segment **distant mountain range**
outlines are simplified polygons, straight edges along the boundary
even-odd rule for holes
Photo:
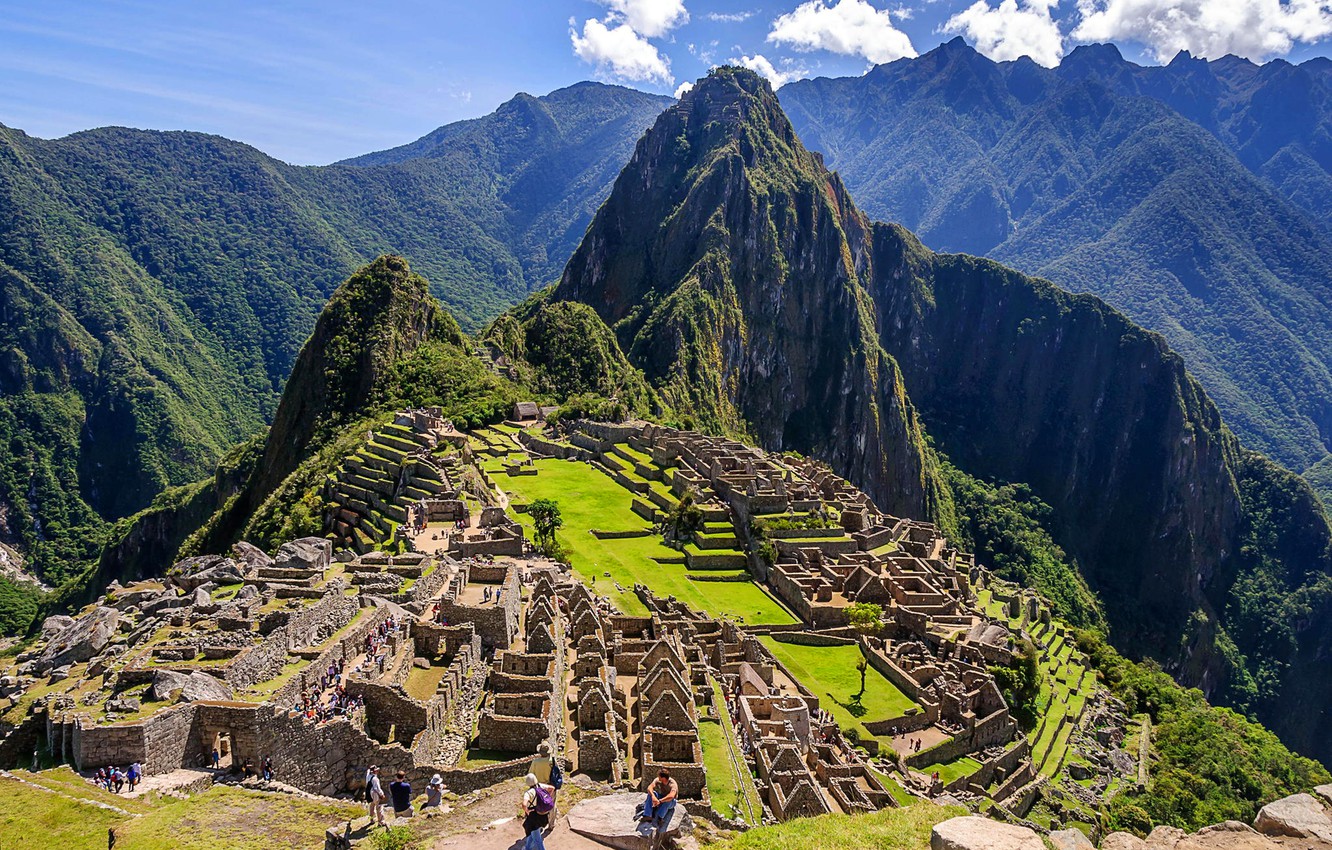
[[[1233,56],[1208,63],[1182,54],[1165,67],[1142,67],[1129,63],[1110,45],[1079,46],[1054,70],[1023,60],[995,64],[956,39],[919,58],[878,66],[860,78],[802,80],[783,87],[779,96],[803,142],[822,153],[867,213],[912,228],[930,248],[992,257],[1073,291],[1090,291],[1168,339],[1246,442],[1316,481],[1332,480],[1332,89],[1332,61],[1318,58],[1297,66],[1278,60],[1259,67]]]
[[[386,250],[408,255],[432,282],[435,294],[471,329],[557,276],[641,132],[671,99],[617,87],[585,82],[538,98],[520,94],[487,117],[444,127],[411,146],[328,167],[289,167],[246,145],[195,133],[99,129],[48,142],[0,126],[0,431],[0,541],[20,548],[35,572],[54,584],[66,579],[100,548],[105,522],[144,508],[162,489],[206,476],[229,447],[264,428],[299,349],[333,288],[355,268]]]

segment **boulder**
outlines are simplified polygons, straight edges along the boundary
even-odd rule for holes
[[[331,540],[315,537],[307,537],[291,541],[281,546],[274,555],[273,566],[286,569],[301,569],[321,572],[327,569],[331,563],[332,547]]]
[[[205,555],[186,559],[176,564],[168,573],[171,583],[190,593],[200,586],[211,582],[217,585],[235,584],[243,581],[246,575],[246,568],[236,560],[215,555]]]
[[[34,669],[41,675],[56,668],[90,660],[103,652],[117,631],[121,621],[121,613],[113,608],[99,606],[71,621],[57,632],[34,662]]]
[[[200,700],[219,701],[227,701],[233,699],[233,694],[229,686],[209,674],[199,671],[194,671],[188,674],[170,670],[161,670],[154,674],[153,681],[148,693],[149,700],[165,702],[173,700],[173,695],[178,696],[178,701],[189,702]]]
[[[1095,850],[1094,846],[1087,836],[1080,830],[1075,828],[1070,828],[1051,831],[1048,837],[1055,850]]]
[[[49,640],[61,631],[74,623],[74,618],[67,615],[54,615],[44,619],[41,629],[41,635],[44,640]]]
[[[1278,850],[1279,845],[1267,837],[1258,833],[1247,825],[1236,821],[1228,821],[1204,828],[1194,835],[1189,836],[1175,845],[1176,850]]]
[[[1306,792],[1286,797],[1268,804],[1260,810],[1254,824],[1256,831],[1269,836],[1283,836],[1332,842],[1332,821],[1316,798]]]
[[[1319,785],[1314,789],[1314,793],[1322,800],[1324,804],[1332,806],[1332,784]]]
[[[1080,781],[1090,779],[1094,774],[1092,768],[1085,764],[1074,762],[1068,765],[1069,774],[1072,779]]]
[[[139,699],[131,697],[125,697],[121,698],[108,700],[106,704],[107,712],[128,713],[137,712],[141,707],[141,703]]]
[[[932,829],[930,842],[931,850],[1044,850],[1045,845],[1034,831],[1026,827],[1004,823],[977,816],[961,816],[942,822]]]
[[[262,567],[267,567],[273,565],[273,559],[262,550],[250,543],[241,541],[233,545],[233,555],[252,571]]]
[[[1115,832],[1106,836],[1102,841],[1100,846],[1101,850],[1144,850],[1147,846],[1144,840],[1128,832]]]
[[[1185,831],[1177,827],[1165,825],[1155,827],[1145,840],[1150,850],[1172,850],[1179,842],[1187,837]]]
[[[619,850],[649,850],[653,842],[652,825],[638,822],[639,810],[646,796],[641,791],[602,796],[582,801],[569,810],[567,817],[568,826],[573,832]],[[682,805],[677,805],[670,821],[664,826],[666,838],[676,839],[692,831],[692,821]],[[1044,850],[1039,843],[1035,850]]]

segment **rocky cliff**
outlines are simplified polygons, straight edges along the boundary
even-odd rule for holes
[[[798,450],[852,471],[884,509],[918,516],[930,510],[937,497],[921,432],[895,363],[883,353],[876,337],[872,301],[867,291],[870,224],[854,207],[839,180],[800,144],[764,81],[752,74],[722,68],[661,117],[641,142],[568,265],[553,298],[589,303],[615,331],[622,347],[659,390],[666,403],[700,426],[750,435],[769,450]]]
[[[894,512],[946,512],[916,416],[957,464],[979,476],[1026,482],[1056,510],[1056,535],[1105,602],[1114,641],[1132,653],[1159,657],[1184,682],[1258,713],[1299,750],[1330,759],[1326,690],[1301,680],[1290,664],[1326,663],[1328,632],[1318,616],[1332,598],[1326,520],[1306,484],[1273,464],[1255,464],[1224,426],[1214,406],[1166,343],[1091,296],[1075,296],[986,260],[930,252],[902,227],[871,223],[857,211],[838,178],[800,144],[766,83],[748,72],[720,68],[661,116],[640,144],[568,266],[554,297],[587,302],[612,327],[631,360],[678,410],[696,411],[700,425],[750,433],[768,449],[794,449],[824,458]]]

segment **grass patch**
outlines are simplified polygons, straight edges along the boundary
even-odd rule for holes
[[[831,814],[810,818],[800,818],[776,825],[756,828],[732,838],[708,845],[716,850],[863,850],[868,847],[877,850],[918,850],[929,846],[931,827],[950,818],[967,814],[962,807],[941,807],[926,802],[902,808],[881,810],[873,813],[853,815]]]
[[[981,763],[975,759],[968,756],[963,756],[951,761],[930,765],[919,768],[921,772],[928,773],[938,772],[941,780],[945,785],[958,779],[973,774],[982,767]]]
[[[862,655],[857,645],[822,647],[782,643],[769,636],[759,636],[761,640],[800,682],[820,698],[822,706],[831,712],[843,729],[857,728],[862,736],[871,737],[861,723],[901,716],[917,705],[886,678],[871,667],[866,672],[866,689],[858,704],[851,699],[860,691],[860,676],[855,666]],[[881,742],[887,747],[889,740],[882,737]]]
[[[424,669],[414,666],[409,672],[404,687],[408,694],[418,701],[425,702],[432,698],[437,692],[439,684],[448,668],[442,665],[434,665]]]
[[[270,850],[274,847],[322,847],[324,831],[331,823],[361,814],[363,808],[354,804],[315,802],[283,795],[264,794],[220,785],[186,800],[165,799],[154,803],[141,803],[143,815],[132,818],[45,792],[8,780],[0,780],[0,847],[52,846],[68,850],[101,850],[107,846],[107,829],[116,828],[117,846],[139,850]],[[108,794],[113,805],[137,811],[131,801]],[[66,784],[66,780],[45,778],[54,771],[42,774],[42,785]]]
[[[631,494],[604,473],[587,464],[570,460],[540,459],[535,461],[539,475],[508,478],[497,481],[516,501],[529,503],[542,497],[556,500],[560,507],[565,526],[557,533],[558,542],[566,551],[576,574],[597,592],[610,598],[620,609],[631,615],[646,615],[646,608],[631,591],[634,583],[642,583],[661,596],[672,595],[689,606],[716,616],[725,616],[751,624],[787,624],[796,622],[796,618],[754,582],[697,583],[689,580],[683,565],[658,564],[652,558],[679,558],[680,553],[665,546],[657,535],[615,540],[599,540],[590,533],[593,528],[652,529],[650,524],[630,510]],[[525,513],[515,514],[531,531],[530,519]],[[617,581],[626,590],[617,592],[611,581]]]

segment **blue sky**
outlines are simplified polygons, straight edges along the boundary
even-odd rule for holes
[[[292,163],[322,163],[411,141],[444,123],[486,113],[518,91],[540,94],[588,78],[670,93],[720,63],[741,61],[779,83],[803,76],[843,76],[863,73],[871,64],[923,53],[957,33],[998,61],[1026,54],[1049,66],[1082,41],[1113,41],[1135,62],[1165,61],[1181,48],[1211,58],[1231,52],[1261,61],[1280,56],[1296,62],[1332,51],[1332,0],[710,0],[494,0],[463,2],[409,0],[293,2],[190,0],[0,0],[0,123],[46,138],[103,125],[206,131],[241,140]]]

